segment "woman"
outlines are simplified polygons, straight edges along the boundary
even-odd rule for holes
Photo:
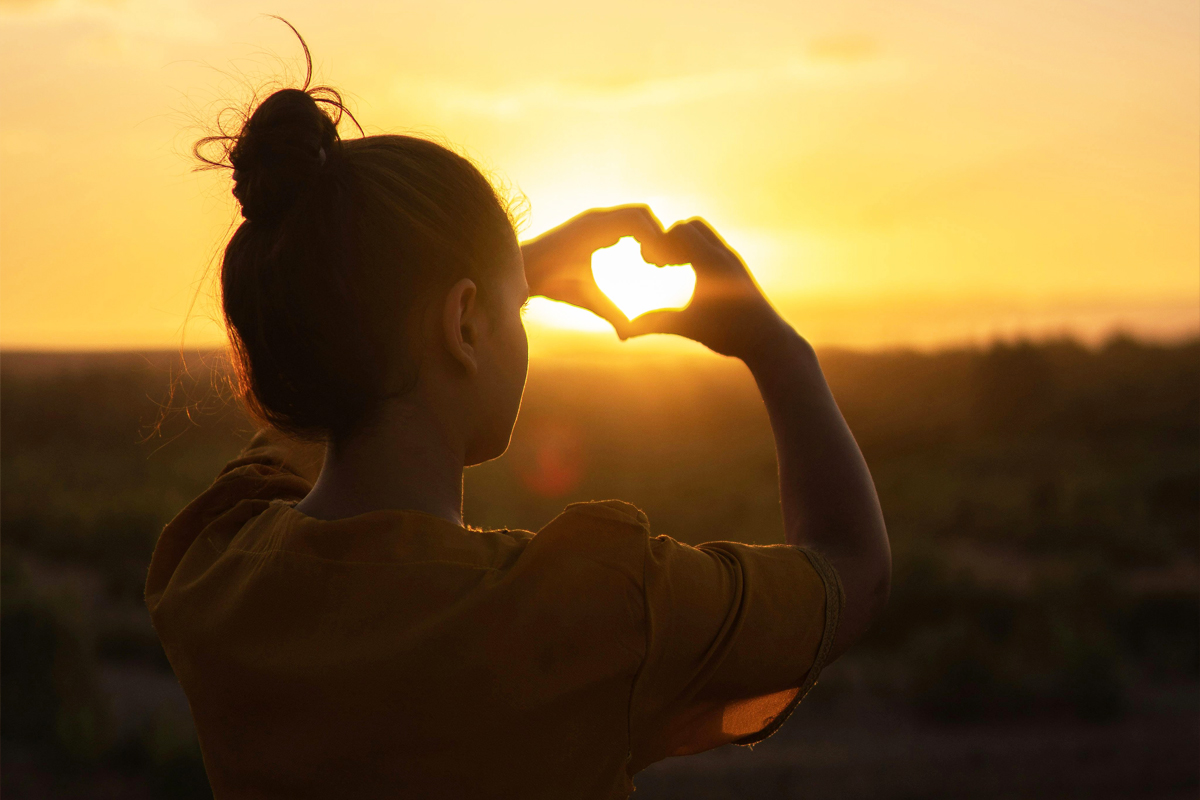
[[[244,220],[227,245],[222,266],[223,306],[245,403],[266,425],[209,488],[163,530],[147,577],[146,598],[156,628],[191,706],[215,797],[623,798],[633,790],[632,775],[664,757],[760,741],[777,729],[826,666],[863,633],[887,599],[890,569],[889,545],[870,475],[807,343],[774,311],[737,255],[699,218],[664,230],[646,207],[590,211],[523,245],[493,187],[470,162],[432,142],[400,135],[339,139],[340,100],[335,91],[306,87],[273,93],[258,106],[226,150]],[[609,319],[622,339],[649,333],[681,334],[747,364],[759,385],[776,437],[786,545],[754,546],[719,541],[695,548],[652,533],[643,512],[616,500],[572,504],[538,532],[469,530],[461,518],[463,469],[504,453],[519,409],[529,355],[520,312],[531,294],[573,303]],[[698,281],[689,307],[626,319],[592,283],[590,255],[626,235],[639,239],[645,259],[657,264],[692,263]]]

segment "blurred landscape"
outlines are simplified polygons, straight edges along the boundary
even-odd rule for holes
[[[753,749],[731,747],[661,763],[638,775],[636,798],[1196,798],[1200,784],[1200,340],[1156,345],[1118,336],[1094,348],[1063,339],[931,352],[822,352],[822,365],[875,476],[894,549],[895,579],[888,613],[867,638],[828,670],[782,731]],[[186,702],[158,645],[142,600],[145,571],[158,532],[248,440],[253,427],[220,389],[223,362],[216,352],[52,354],[7,351],[0,358],[0,536],[2,576],[2,792],[7,797],[205,797],[208,789]],[[749,373],[736,361],[686,355],[594,362],[559,358],[535,359],[510,453],[467,473],[465,512],[471,526],[538,529],[572,500],[622,498],[646,510],[654,530],[693,544],[722,538],[761,544],[782,541],[774,451],[768,420]]]

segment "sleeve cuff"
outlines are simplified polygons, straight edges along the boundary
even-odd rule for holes
[[[817,552],[804,547],[788,545],[805,555],[823,582],[825,590],[825,615],[824,628],[816,656],[804,680],[792,701],[762,730],[731,743],[746,746],[757,744],[775,733],[787,720],[801,701],[816,683],[820,673],[824,667],[835,636],[845,599],[844,592],[840,578],[832,564]]]

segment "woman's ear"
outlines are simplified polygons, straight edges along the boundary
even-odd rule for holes
[[[466,277],[453,284],[445,298],[442,316],[442,327],[443,341],[450,355],[464,367],[468,375],[472,376],[478,371],[477,350],[480,332],[481,318],[477,288],[475,283]]]

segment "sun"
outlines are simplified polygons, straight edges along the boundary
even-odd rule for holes
[[[639,243],[631,237],[624,237],[613,246],[596,251],[592,257],[592,270],[597,286],[631,319],[651,310],[683,308],[688,304],[694,291],[695,275],[691,267],[686,265],[661,267],[646,263],[641,256]]]

